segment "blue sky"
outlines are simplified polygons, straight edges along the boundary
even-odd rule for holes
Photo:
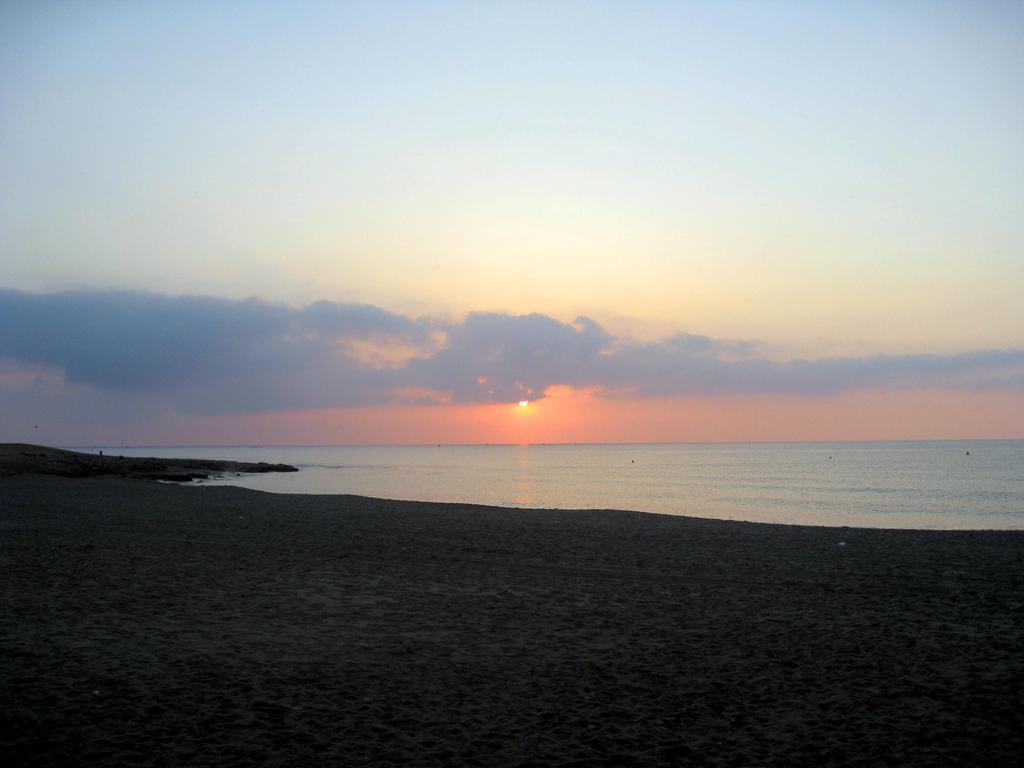
[[[950,357],[1024,348],[1024,99],[1024,7],[1019,3],[480,3],[2,2],[0,14],[0,287],[29,293],[128,291],[138,295],[197,295],[228,302],[251,298],[296,312],[317,301],[368,305],[412,323],[459,329],[471,312],[545,316],[560,328],[585,315],[622,344],[658,344],[683,334],[752,345],[766,362],[931,355]]]

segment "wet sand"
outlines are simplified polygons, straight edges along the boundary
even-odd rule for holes
[[[282,496],[224,487],[187,487],[105,476],[81,479],[19,474],[0,478],[0,560],[4,607],[0,617],[0,685],[4,698],[0,751],[20,765],[515,766],[798,765],[1013,765],[1024,750],[1024,534],[1012,532],[919,532],[772,526],[609,511],[559,512],[384,501],[350,496]]]

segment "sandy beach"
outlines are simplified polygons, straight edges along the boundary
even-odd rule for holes
[[[190,487],[112,476],[73,478],[20,473],[0,478],[0,570],[3,574],[0,679],[5,701],[0,750],[17,765],[304,766],[1012,765],[1024,751],[1024,534],[1011,532],[927,532],[773,526],[611,511],[561,512],[386,501],[350,496],[283,496],[225,487]]]

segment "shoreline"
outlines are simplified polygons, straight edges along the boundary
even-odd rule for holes
[[[862,531],[908,533],[944,533],[967,534],[978,533],[1007,534],[1024,536],[1024,528],[928,528],[894,527],[842,524],[833,525],[796,522],[775,522],[694,515],[679,513],[610,507],[551,507],[539,505],[524,505],[516,506],[465,501],[444,501],[376,496],[354,493],[275,491],[230,484],[230,477],[210,477],[211,483],[199,478],[195,484],[173,481],[157,481],[188,487],[207,487],[230,488],[250,493],[265,494],[272,497],[295,498],[357,499],[369,503],[395,504],[412,506],[477,509],[498,512],[521,512],[567,514],[616,514],[654,516],[711,523],[834,531]]]
[[[1011,764],[1024,748],[1021,723],[1024,670],[1024,532],[829,528],[726,521],[635,512],[534,510],[320,495],[276,495],[226,486],[180,485],[105,476],[80,479],[25,474],[0,478],[0,557],[5,579],[0,679],[10,702],[0,746],[21,763],[360,765],[718,765]]]
[[[37,474],[77,478],[108,476],[175,482],[210,479],[215,476],[230,473],[264,474],[271,472],[298,472],[297,468],[287,464],[225,460],[139,457],[99,453],[95,454],[24,443],[0,443],[0,475]]]
[[[209,480],[277,493],[350,493],[383,498],[537,508],[586,509],[607,508],[785,524],[928,530],[1024,530],[1022,489],[1013,471],[1024,443],[972,447],[970,457],[956,444],[942,442],[888,452],[883,448],[817,448],[783,447],[780,453],[757,454],[753,448],[696,455],[653,447],[644,455],[615,445],[594,453],[582,448],[561,448],[566,454],[519,453],[528,449],[442,449],[434,446],[411,449],[227,449],[135,449],[132,454],[274,462],[286,461],[302,469],[296,474],[252,474]]]

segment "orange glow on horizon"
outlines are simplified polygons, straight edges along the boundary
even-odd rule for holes
[[[936,390],[855,392],[832,396],[806,397],[782,396],[683,398],[639,400],[602,398],[596,393],[557,386],[525,408],[515,404],[396,404],[358,408],[209,416],[175,416],[156,424],[140,425],[136,434],[122,426],[106,438],[94,428],[67,436],[67,443],[154,444],[154,434],[162,444],[491,444],[630,442],[742,442],[820,440],[1024,439],[1024,395],[1010,392],[971,392]]]

